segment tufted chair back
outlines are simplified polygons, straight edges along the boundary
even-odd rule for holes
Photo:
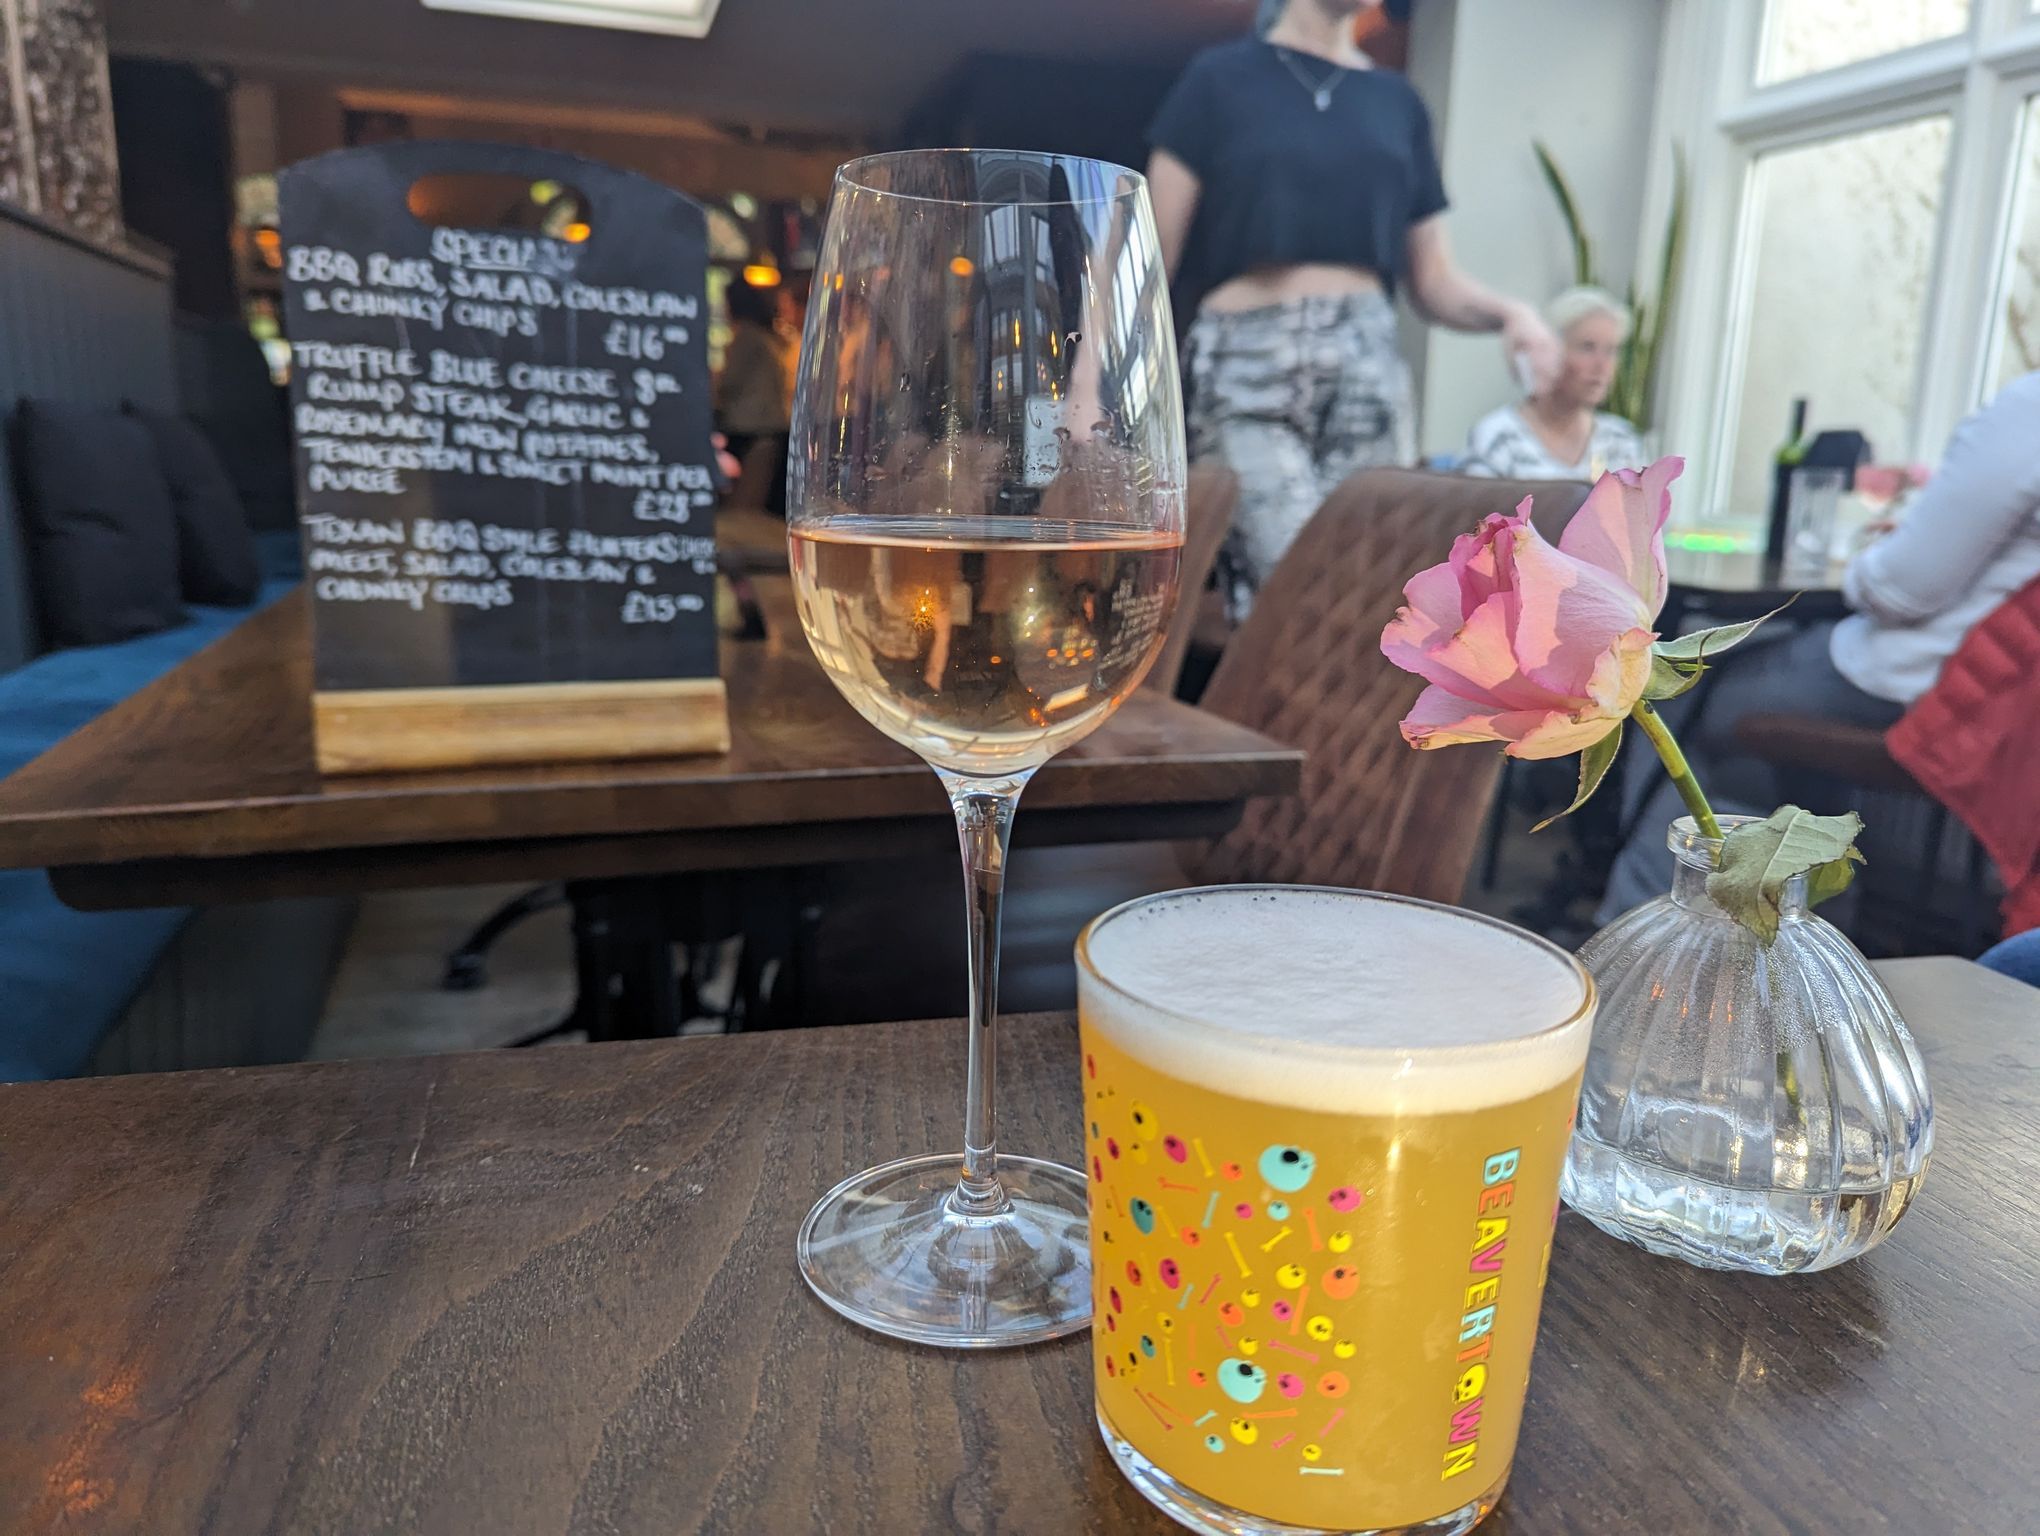
[[[1251,802],[1239,826],[1191,860],[1198,882],[1281,881],[1377,889],[1454,903],[1461,895],[1501,769],[1500,751],[1477,744],[1416,754],[1402,741],[1396,725],[1425,685],[1383,658],[1378,639],[1400,604],[1402,586],[1417,570],[1445,559],[1454,538],[1534,493],[1536,525],[1554,539],[1589,489],[1581,483],[1496,481],[1414,471],[1377,469],[1358,472],[1333,492],[1268,580],[1209,683],[1200,705],[1306,752],[1300,796]]]

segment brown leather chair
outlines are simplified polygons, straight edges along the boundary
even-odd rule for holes
[[[1180,598],[1160,652],[1142,686],[1174,696],[1199,622],[1200,603],[1234,518],[1240,484],[1234,472],[1214,460],[1195,465],[1188,477],[1185,538],[1180,569]]]
[[[1356,475],[1335,491],[1297,540],[1227,650],[1203,698],[1202,706],[1306,751],[1302,790],[1295,798],[1254,802],[1236,829],[1210,845],[1117,844],[1015,851],[1009,877],[1001,960],[1003,1006],[1009,1011],[1072,1006],[1075,982],[1071,947],[1084,922],[1124,899],[1190,884],[1271,881],[1357,886],[1454,902],[1462,892],[1503,759],[1498,751],[1473,746],[1419,754],[1404,744],[1396,727],[1424,685],[1381,655],[1378,642],[1410,574],[1445,557],[1454,537],[1535,492],[1539,525],[1555,532],[1585,496],[1583,484],[1502,482],[1409,471],[1372,470]],[[806,1022],[839,1022],[960,1012],[965,999],[961,876],[951,860],[824,872],[807,961]]]
[[[1455,537],[1533,494],[1537,525],[1553,536],[1583,501],[1588,487],[1575,482],[1500,482],[1420,471],[1370,470],[1351,477],[1326,501],[1258,596],[1254,610],[1228,647],[1202,699],[1202,706],[1306,751],[1301,795],[1251,804],[1238,828],[1190,862],[1198,882],[1283,881],[1379,889],[1451,902],[1461,895],[1501,767],[1499,751],[1477,747],[1414,753],[1396,728],[1425,685],[1381,656],[1379,636],[1401,604],[1401,588],[1416,571],[1445,557]]]

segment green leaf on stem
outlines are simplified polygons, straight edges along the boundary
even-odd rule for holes
[[[1695,687],[1706,669],[1705,664],[1693,663],[1689,669],[1673,664],[1654,654],[1648,680],[1641,697],[1650,701],[1661,701],[1675,698]]]
[[[1696,663],[1718,655],[1744,642],[1765,622],[1783,612],[1796,600],[1796,593],[1794,598],[1762,617],[1741,623],[1705,629],[1669,640],[1659,640],[1653,647],[1654,655],[1674,663]]]
[[[1604,737],[1584,749],[1580,755],[1580,771],[1578,789],[1574,801],[1563,811],[1537,824],[1531,831],[1539,832],[1583,806],[1594,794],[1618,756],[1623,736],[1622,722],[1618,721]]]
[[[1796,876],[1806,875],[1809,905],[1839,894],[1853,881],[1854,867],[1865,861],[1853,844],[1863,829],[1862,818],[1853,812],[1833,817],[1818,816],[1795,806],[1785,806],[1764,821],[1737,827],[1724,840],[1718,866],[1707,882],[1708,896],[1768,946],[1777,936],[1786,884]]]

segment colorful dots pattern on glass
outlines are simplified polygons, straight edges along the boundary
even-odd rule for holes
[[[1352,1389],[1350,1374],[1335,1364],[1353,1359],[1358,1346],[1332,1315],[1311,1303],[1347,1300],[1359,1289],[1360,1269],[1342,1258],[1362,1242],[1366,1192],[1341,1169],[1323,1169],[1311,1146],[1275,1142],[1239,1159],[1217,1155],[1208,1137],[1165,1125],[1150,1104],[1124,1101],[1096,1083],[1096,1062],[1086,1060],[1096,1118],[1090,1122],[1093,1221],[1105,1246],[1137,1236],[1169,1245],[1166,1254],[1127,1262],[1100,1278],[1099,1314],[1114,1334],[1119,1314],[1137,1326],[1133,1348],[1121,1340],[1099,1345],[1105,1375],[1132,1386],[1166,1428],[1186,1427],[1208,1452],[1279,1458],[1299,1469],[1325,1470],[1322,1440],[1344,1417],[1339,1403]],[[1152,1163],[1141,1155],[1151,1143],[1163,1154]]]

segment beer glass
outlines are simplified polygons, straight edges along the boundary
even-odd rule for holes
[[[1160,647],[1176,597],[1184,522],[1183,422],[1167,287],[1143,177],[1103,161],[1011,151],[937,150],[878,155],[839,170],[797,374],[790,477],[789,564],[801,622],[821,667],[864,719],[929,762],[950,798],[959,832],[968,916],[969,1042],[961,1152],[904,1159],[845,1178],[813,1208],[796,1242],[802,1274],[825,1303],[864,1326],[917,1342],[966,1348],[1021,1344],[1080,1329],[1090,1318],[1085,1184],[1081,1172],[998,1148],[994,1115],[996,987],[1002,891],[1015,805],[1034,771],[1103,723],[1139,684]]]
[[[1127,903],[1094,920],[1077,945],[1096,1317],[1093,1338],[1098,1422],[1115,1460],[1143,1494],[1181,1522],[1204,1532],[1466,1532],[1499,1501],[1515,1449],[1571,1124],[1590,1035],[1595,993],[1586,971],[1561,949],[1497,921],[1407,898],[1318,888],[1243,885],[1174,892]]]

